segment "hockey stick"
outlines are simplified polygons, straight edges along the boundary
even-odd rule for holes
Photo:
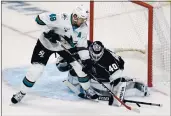
[[[116,99],[124,106],[128,109],[138,113],[140,113],[139,109],[133,108],[127,105],[116,96],[110,89],[103,84],[103,82],[99,81],[93,74],[89,73],[87,74],[89,75],[95,80],[101,84],[104,88],[106,88],[109,93]],[[69,54],[70,54],[73,59],[74,60],[78,62],[83,68],[85,66],[79,61],[70,53],[68,49],[64,48],[66,47],[64,46],[59,42],[59,43],[64,50]]]
[[[62,82],[73,92],[75,92],[73,93],[80,97],[85,99],[84,94],[85,93],[81,93],[73,84],[72,85],[69,81],[65,80]],[[113,97],[105,96],[100,96],[99,95],[98,100],[107,101],[108,101],[108,104],[111,105],[113,104]]]
[[[153,106],[157,106],[162,107],[163,105],[162,104],[158,104],[145,102],[136,101],[128,100],[124,100],[125,104],[127,102],[131,103],[135,103],[140,107],[139,103],[140,104],[149,105]]]
[[[82,98],[84,98],[79,95],[84,94],[82,93],[73,85],[69,82],[69,81],[65,80],[63,81],[66,86],[78,96]],[[145,102],[136,101],[128,100],[124,99],[123,102],[126,103],[126,102],[130,103],[134,103],[138,105],[140,107],[141,107],[140,104],[149,105],[153,106],[157,106],[162,107],[162,104],[158,104]],[[113,97],[105,96],[99,96],[98,100],[107,101],[108,101],[108,104],[111,105],[113,104]]]

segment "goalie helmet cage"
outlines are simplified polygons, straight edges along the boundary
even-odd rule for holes
[[[102,41],[106,45],[110,44],[109,47],[113,46],[119,48],[117,52],[123,52],[127,51],[138,52],[146,56],[147,66],[147,76],[146,80],[149,87],[154,87],[154,80],[158,80],[158,82],[165,82],[170,84],[170,33],[169,20],[166,20],[163,11],[163,6],[170,6],[170,2],[145,2],[141,1],[119,2],[109,2],[90,1],[90,37],[89,37],[91,41],[98,40]],[[122,38],[124,42],[119,41]],[[158,73],[160,69],[160,75]],[[118,28],[119,26],[123,29]]]

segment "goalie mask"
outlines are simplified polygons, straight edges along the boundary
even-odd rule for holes
[[[95,61],[99,61],[103,55],[104,53],[104,46],[100,41],[96,41],[92,43],[89,47],[89,51],[90,53],[91,59]]]

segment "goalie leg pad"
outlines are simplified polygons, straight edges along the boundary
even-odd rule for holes
[[[143,93],[143,96],[149,96],[150,94],[147,86],[143,83],[139,82],[135,82],[134,88],[135,88]]]
[[[134,96],[142,97],[145,96],[149,96],[150,94],[150,92],[148,88],[144,83],[140,82],[132,82],[134,81],[130,82],[132,81],[128,82],[126,90],[125,96],[129,97]]]
[[[123,101],[125,93],[126,87],[126,82],[119,82],[118,85],[112,87],[112,92],[114,92],[117,97],[122,101]],[[122,105],[121,104],[117,99],[114,99],[113,105],[118,106],[118,107]]]

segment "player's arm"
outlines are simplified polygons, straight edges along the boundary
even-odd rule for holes
[[[47,38],[50,42],[55,43],[56,43],[56,42],[61,40],[59,35],[55,33],[55,30],[53,29],[58,27],[55,27],[58,22],[57,17],[60,16],[54,13],[51,13],[47,12],[49,13],[44,13],[37,15],[36,19],[35,20],[37,24],[41,27],[43,26],[43,33],[45,38]]]
[[[87,40],[88,32],[88,27],[83,29],[85,30],[83,31],[82,32],[78,34],[77,40],[78,40],[77,44],[77,48],[82,48],[82,49],[78,51],[78,54],[80,58],[81,59],[84,66],[85,66],[82,70],[86,73],[91,72],[92,62],[90,58],[89,52],[88,49],[88,44]]]
[[[38,25],[43,25],[50,26],[54,25],[52,24],[57,21],[57,17],[58,15],[54,13],[46,12],[48,13],[43,13],[36,16],[35,20]]]
[[[84,28],[83,26],[81,30],[80,29],[76,36],[71,36],[71,38],[69,38],[67,37],[63,39],[68,40],[73,40],[71,41],[73,42],[68,42],[73,48],[74,46],[77,50],[77,53],[83,64],[86,68],[83,69],[83,70],[86,74],[92,65],[90,58],[89,52],[88,50],[88,46],[87,37],[88,33],[86,32],[88,32],[88,28],[86,24]],[[75,42],[77,43],[73,46],[73,44],[71,43],[74,43]]]
[[[87,35],[88,37],[88,28],[86,25],[85,28],[84,27],[82,31],[78,33],[77,39],[78,41],[77,42],[77,46],[75,47],[82,48],[84,49],[78,51],[78,55],[79,55],[81,60],[91,59],[90,58],[88,48]]]

